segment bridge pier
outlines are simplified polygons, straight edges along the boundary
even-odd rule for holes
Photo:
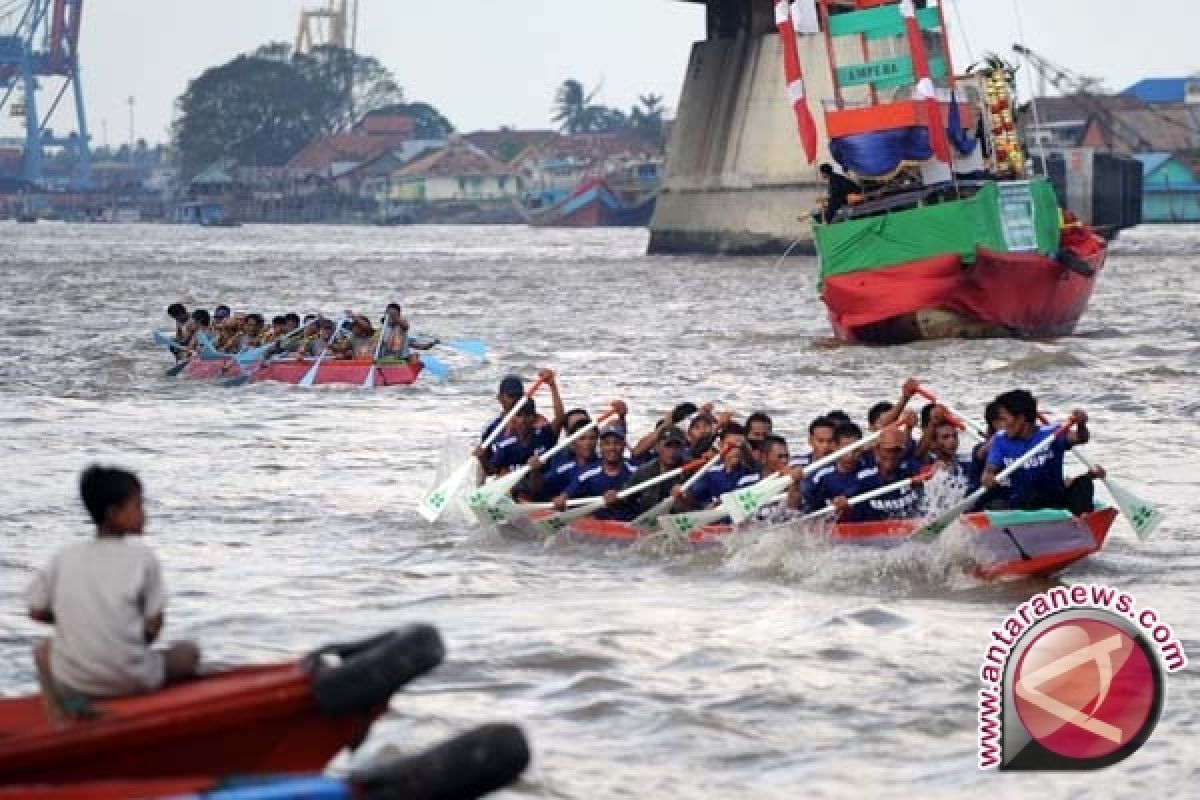
[[[800,239],[796,252],[813,252],[808,215],[825,191],[814,166],[806,165],[784,84],[782,47],[775,29],[772,0],[708,0],[708,40],[694,43],[668,151],[663,187],[652,222],[649,250],[652,254],[693,253],[758,254],[780,253]],[[819,100],[833,94],[824,39],[820,36],[803,36],[799,45],[807,88],[822,141],[818,162],[828,159]]]

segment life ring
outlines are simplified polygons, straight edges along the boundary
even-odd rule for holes
[[[327,716],[336,717],[366,712],[385,704],[393,694],[410,681],[440,664],[445,656],[444,644],[436,628],[428,625],[413,625],[401,630],[390,632],[355,643],[330,645],[311,654],[305,661],[313,672],[312,694],[318,709]]]

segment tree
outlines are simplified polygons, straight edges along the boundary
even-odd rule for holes
[[[664,132],[663,119],[665,112],[662,95],[651,94],[639,95],[639,105],[633,108],[629,116],[629,127],[647,140],[661,147],[664,143]]]
[[[432,105],[422,102],[414,103],[398,103],[377,108],[374,113],[403,115],[412,117],[414,121],[414,129],[413,136],[418,139],[432,139],[437,140],[446,138],[456,130],[453,124]]]
[[[229,63],[208,70],[192,82],[177,102],[177,115],[172,132],[173,143],[180,154],[184,176],[192,177],[207,165],[224,158],[261,166],[281,166],[324,129],[324,100],[319,89],[289,63],[253,56],[239,56]]]
[[[568,133],[580,133],[592,130],[595,123],[597,107],[591,104],[599,88],[593,90],[590,94],[586,92],[582,83],[575,79],[567,79],[558,89],[555,95],[552,120],[559,125],[559,130]]]

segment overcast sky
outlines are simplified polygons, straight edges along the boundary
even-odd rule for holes
[[[640,93],[661,93],[674,108],[682,83],[691,42],[704,36],[704,11],[701,5],[670,0],[361,0],[359,50],[377,57],[393,71],[409,98],[436,104],[460,130],[513,126],[548,127],[553,90],[567,77],[577,77],[589,86],[602,84],[598,101],[627,109]],[[129,96],[135,97],[135,134],[154,142],[166,139],[175,99],[198,74],[262,43],[294,38],[300,8],[323,5],[323,0],[86,0],[81,53],[94,144],[117,144],[129,140]],[[970,0],[952,0],[947,5],[957,68],[966,67],[969,50],[976,57],[988,50],[1006,51],[1018,37],[1018,8],[1026,43],[1065,66],[1105,78],[1112,89],[1120,89],[1144,76],[1183,75],[1200,69],[1200,57],[1194,45],[1196,0]],[[4,118],[0,128],[8,136],[15,132],[12,118]],[[67,117],[57,127],[74,127]]]

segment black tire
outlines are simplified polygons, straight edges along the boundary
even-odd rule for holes
[[[314,670],[313,695],[318,708],[323,714],[333,717],[366,712],[386,703],[393,694],[410,681],[439,665],[445,656],[444,644],[436,628],[428,625],[413,625],[404,629],[387,633],[357,643],[332,645],[311,655],[308,660]],[[323,665],[325,655],[337,655],[342,663],[330,667]]]
[[[530,762],[530,750],[524,733],[516,726],[505,724],[486,725],[442,743],[419,754],[372,767],[350,776],[349,781],[368,800],[473,800],[510,785],[518,779]]]

